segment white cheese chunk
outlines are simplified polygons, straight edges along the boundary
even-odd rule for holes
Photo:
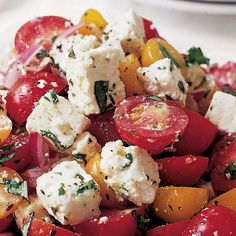
[[[51,54],[55,61],[65,73],[69,83],[68,99],[73,104],[77,106],[81,113],[83,113],[87,115],[100,113],[102,108],[103,109],[108,106],[114,106],[125,98],[125,90],[124,85],[121,80],[118,68],[120,60],[125,56],[119,43],[117,42],[113,44],[105,44],[101,45],[94,36],[87,36],[75,35],[77,36],[72,36],[57,43],[52,49]],[[60,47],[58,48],[58,43]]]
[[[219,130],[224,131],[230,133],[236,132],[236,97],[232,95],[220,91],[216,91],[214,95],[211,102],[207,112],[205,116],[208,119],[217,126]]]
[[[148,153],[147,151],[139,147],[135,146],[124,147],[122,141],[118,140],[118,141],[108,143],[102,148],[100,166],[102,172],[105,177],[105,181],[117,194],[121,199],[125,198],[137,205],[149,204],[153,202],[160,182],[158,168],[157,164]]]
[[[173,100],[177,100],[185,104],[186,96],[187,98],[188,85],[182,75],[180,71],[169,58],[163,58],[165,59],[159,60],[152,64],[148,67],[139,68],[137,69],[138,77],[143,84],[146,91],[149,95],[157,95],[161,97],[169,97],[173,99]]]
[[[90,175],[85,172],[76,161],[64,161],[56,166],[49,172],[41,176],[37,180],[37,189],[36,187],[37,194],[42,204],[49,214],[55,217],[61,224],[66,225],[75,225],[87,220],[92,217],[100,215],[99,207],[101,199],[99,192],[99,188],[97,184]]]
[[[67,149],[74,143],[74,139],[80,134],[86,130],[90,124],[90,120],[79,111],[76,106],[72,105],[68,100],[63,97],[58,95],[52,90],[51,90],[40,98],[39,102],[35,106],[35,107],[30,115],[27,120],[26,126],[27,132],[36,132],[40,133],[45,137],[58,149],[62,151]]]
[[[72,149],[72,155],[77,159],[82,160],[86,162],[88,162],[91,157],[97,153],[101,151],[101,146],[98,144],[97,139],[88,132],[84,132],[84,133],[77,137],[71,149]]]
[[[104,41],[109,41],[111,42],[115,40],[119,40],[125,53],[133,53],[139,56],[140,56],[142,47],[144,46],[145,40],[144,42],[145,37],[143,21],[142,18],[137,15],[134,11],[130,10],[123,14],[118,16],[114,21],[108,24],[104,30],[104,31],[102,39]]]

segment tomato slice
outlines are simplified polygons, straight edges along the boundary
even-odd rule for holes
[[[45,72],[40,72],[36,73],[31,73],[26,75],[21,78],[12,86],[7,95],[6,100],[6,104],[8,113],[11,119],[19,125],[23,125],[26,120],[31,113],[34,107],[34,103],[38,101],[45,93],[51,89],[53,89],[56,93],[60,93],[64,89],[67,84],[66,80],[59,77],[51,73]]]
[[[145,33],[146,40],[148,40],[152,38],[160,38],[160,36],[157,30],[153,24],[153,22],[147,19],[143,18],[143,21]]]
[[[165,186],[165,185],[184,186],[188,186],[190,187],[197,183],[203,174],[207,169],[208,165],[208,158],[206,157],[201,156],[185,155],[187,156],[163,158],[158,160],[157,160],[159,167],[159,172],[161,180],[161,184]]]
[[[10,215],[0,220],[0,233],[5,231],[6,230],[7,230],[11,223],[13,219],[12,215]]]
[[[129,143],[137,145],[150,151],[154,153],[159,153],[163,151],[167,146],[177,141],[179,136],[183,133],[188,123],[188,117],[184,111],[178,107],[173,105],[169,105],[163,100],[157,97],[147,96],[138,96],[136,97],[130,97],[121,102],[116,108],[114,118],[116,127],[121,137]]]
[[[65,24],[68,20],[62,17],[56,16],[44,16],[42,17],[38,17],[34,19],[27,22],[19,28],[15,36],[15,47],[18,53],[19,53],[25,50],[25,49],[33,44],[39,44],[43,46],[46,50],[50,50],[52,43],[52,37],[61,35],[66,29],[66,24]]]

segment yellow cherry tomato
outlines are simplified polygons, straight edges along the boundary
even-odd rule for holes
[[[101,38],[103,31],[107,24],[106,20],[103,17],[99,12],[93,9],[88,9],[82,16],[80,20],[84,22],[85,24],[85,26],[84,26],[79,29],[79,33],[83,35],[90,35],[92,34],[98,37],[99,38]]]
[[[127,201],[119,201],[116,196],[115,192],[105,183],[104,178],[104,177],[101,172],[100,167],[100,154],[96,154],[90,159],[86,165],[85,169],[87,173],[91,174],[95,181],[96,181],[100,188],[100,192],[102,199],[101,205],[105,207],[113,208],[126,206],[127,205]]]
[[[141,67],[140,63],[137,56],[134,54],[130,54],[124,58],[121,62],[119,66],[120,74],[122,80],[125,86],[127,96],[140,95],[145,93],[144,90],[142,83],[138,80],[137,72],[136,72],[139,67]]]
[[[156,197],[153,206],[154,212],[156,216],[164,220],[169,223],[172,223],[191,218],[203,208],[205,207],[208,202],[209,194],[209,190],[201,188],[183,187],[160,187],[157,191]]]
[[[10,119],[4,114],[0,114],[0,143],[4,142],[7,138],[11,132],[12,128],[12,123]]]
[[[213,199],[209,202],[209,205],[220,205],[231,209],[236,212],[236,188],[233,189]]]
[[[20,175],[15,171],[12,169],[5,167],[0,167],[0,219],[2,219],[13,213],[16,210],[23,198],[22,196],[16,194],[10,193],[8,192],[10,192],[9,188],[15,184],[17,185],[17,183],[22,183],[22,179]]]

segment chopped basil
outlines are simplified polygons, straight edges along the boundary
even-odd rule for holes
[[[58,195],[60,196],[65,195],[65,190],[63,186],[61,186],[58,190]]]
[[[0,154],[0,165],[3,165],[4,162],[13,158],[16,154],[16,153],[17,152],[13,151],[10,153],[4,154]]]
[[[12,150],[13,146],[14,148],[16,144],[14,142],[8,145],[2,146],[0,147],[0,151],[7,151]]]
[[[30,226],[34,216],[34,212],[33,212],[31,213],[30,213],[27,219],[22,228],[22,236],[28,236]]]
[[[62,175],[62,172],[54,172],[54,174]]]
[[[127,153],[125,156],[125,157],[128,161],[128,163],[127,163],[123,166],[123,170],[124,169],[128,167],[132,164],[133,160],[133,157],[131,153]]]
[[[179,81],[178,84],[178,86],[182,93],[185,93],[185,89],[184,85],[182,81]]]
[[[229,174],[230,176],[231,181],[232,179],[236,179],[236,166],[233,162],[229,162],[227,166],[224,171],[225,176],[226,175]]]
[[[159,48],[162,54],[165,58],[169,58],[174,63],[176,67],[177,67],[181,66],[179,64],[175,59],[164,46],[159,43],[158,44]]]
[[[54,135],[51,131],[47,130],[40,130],[40,131],[42,135],[43,136],[44,136],[50,139],[57,148],[60,149],[64,150],[68,148],[66,146],[61,144],[61,143],[56,136],[57,135]]]
[[[160,102],[163,101],[161,100],[163,99],[158,96],[145,96],[146,99],[149,99]]]
[[[48,236],[55,236],[57,232],[56,231],[52,229],[50,232],[50,235]]]
[[[75,178],[79,178],[82,182],[84,181],[84,177],[80,174],[78,172],[75,176]]]
[[[121,194],[122,195],[125,197],[128,197],[129,193],[128,189],[125,188],[123,184],[122,187],[119,191]]]
[[[97,186],[94,180],[91,180],[85,183],[82,183],[77,190],[77,195],[81,194],[85,191],[87,190],[94,189],[96,190],[97,188]]]
[[[57,95],[55,91],[54,90],[50,90],[49,92],[51,96],[53,103],[57,103],[59,100]]]
[[[57,37],[58,36],[54,35],[51,37],[51,42],[54,43]]]
[[[47,57],[49,57],[49,55],[47,51],[46,50],[42,50],[36,54],[37,59],[41,59]]]
[[[68,81],[71,86],[75,85],[74,84],[72,80],[70,78]]]
[[[193,47],[188,50],[188,54],[185,60],[186,64],[189,65],[196,64],[200,65],[204,64],[209,65],[209,60],[210,62],[209,58],[205,57],[205,56],[202,51],[201,48]]]
[[[76,57],[75,53],[72,47],[69,52],[68,57],[75,59]]]
[[[96,81],[95,84],[94,88],[94,92],[97,102],[98,105],[101,112],[103,113],[105,111],[106,107],[107,100],[107,96],[109,81]]]
[[[43,96],[43,98],[49,102],[51,102],[49,98],[47,96]]]
[[[86,154],[78,152],[78,153],[71,155],[77,159],[83,159],[81,160],[86,161]]]

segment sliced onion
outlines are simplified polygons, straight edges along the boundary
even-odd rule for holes
[[[29,66],[25,67],[26,71],[31,72],[39,72],[43,70],[52,62],[51,58],[47,57],[43,58],[43,59],[38,66]]]

